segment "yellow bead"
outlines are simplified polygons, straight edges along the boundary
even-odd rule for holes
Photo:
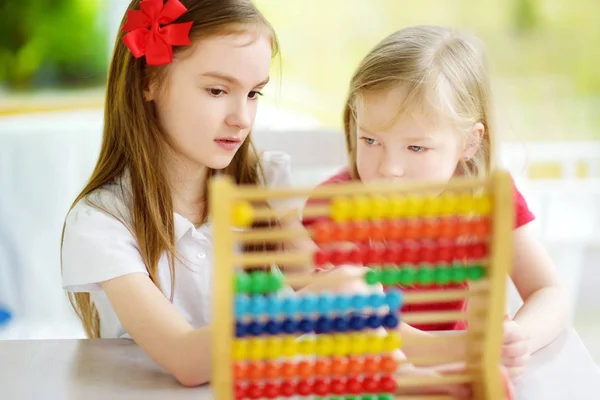
[[[350,345],[350,337],[347,335],[342,335],[336,335],[334,338],[334,345],[333,354],[339,356],[347,355],[349,353]]]
[[[238,339],[233,342],[232,357],[233,355],[234,360],[240,361],[246,359],[248,346],[247,340],[243,339]]]
[[[298,343],[294,337],[287,337],[283,339],[282,350],[283,355],[288,356],[288,357],[295,356],[298,352]]]
[[[249,202],[241,201],[234,204],[232,211],[232,221],[235,226],[241,228],[250,226],[252,224],[254,216],[254,211]]]
[[[385,217],[390,218],[398,218],[402,216],[405,208],[405,204],[406,200],[400,196],[395,195],[390,197],[388,200],[389,205],[386,211]]]
[[[406,200],[403,212],[403,216],[410,218],[419,217],[422,212],[422,208],[423,204],[422,199],[414,196],[408,196]]]
[[[298,344],[298,353],[304,355],[314,355],[316,352],[317,344],[315,339],[310,337],[306,337],[301,340]]]
[[[367,338],[365,334],[359,333],[353,333],[351,336],[351,344],[352,342],[351,350],[352,354],[359,355],[361,355],[366,354],[367,350]]]
[[[352,203],[351,215],[352,219],[360,221],[368,219],[370,216],[370,210],[371,204],[370,200],[366,197],[362,196],[357,196],[353,198]]]
[[[367,353],[374,354],[378,354],[382,352],[383,352],[383,341],[384,337],[380,335],[374,333],[369,335],[367,339]]]
[[[261,338],[251,338],[248,347],[248,358],[252,360],[256,360],[257,361],[265,358],[266,352],[266,343],[265,339]]]
[[[440,211],[440,215],[445,216],[451,216],[455,214],[457,210],[459,199],[456,194],[451,192],[446,193],[442,194],[441,199]]]
[[[348,199],[341,197],[337,197],[332,200],[330,206],[330,214],[332,219],[336,222],[344,222],[350,219],[352,214],[352,202]]]
[[[334,345],[333,338],[329,335],[322,334],[318,336],[316,346],[316,354],[323,356],[330,356],[333,352]]]
[[[390,332],[384,339],[383,343],[383,347],[385,351],[390,352],[395,350],[401,348],[402,344],[401,338],[399,334],[396,332]]]
[[[280,357],[282,350],[282,346],[283,342],[281,338],[278,337],[275,337],[267,339],[266,350],[266,358],[271,359],[276,359]]]
[[[468,193],[463,193],[459,195],[458,208],[457,212],[461,215],[466,216],[472,215],[475,211],[475,207],[474,200],[472,195]]]
[[[376,196],[371,199],[370,210],[370,215],[371,219],[378,220],[385,218],[389,213],[390,204],[387,198],[380,196]]]
[[[442,207],[442,199],[436,196],[436,197],[430,196],[432,197],[426,197],[423,202],[422,207],[422,211],[423,215],[433,217],[440,215]]]
[[[491,198],[487,195],[479,195],[474,198],[474,206],[475,212],[479,214],[480,215],[487,215],[491,213],[492,209],[492,202]]]

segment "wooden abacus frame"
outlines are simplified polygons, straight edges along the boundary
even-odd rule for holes
[[[490,252],[486,281],[472,285],[466,290],[431,291],[405,294],[405,302],[442,301],[469,299],[469,306],[466,314],[469,327],[467,331],[460,334],[423,339],[422,344],[432,343],[463,344],[469,351],[466,359],[467,373],[440,377],[416,377],[406,376],[398,378],[398,384],[409,386],[432,384],[471,383],[476,400],[497,400],[505,398],[505,389],[500,373],[503,324],[506,304],[505,295],[506,279],[512,260],[513,202],[513,185],[510,175],[503,171],[496,171],[488,178],[457,178],[448,183],[393,184],[376,184],[346,183],[310,189],[269,189],[253,186],[236,186],[229,177],[218,176],[210,184],[210,209],[214,222],[214,278],[212,340],[212,361],[213,367],[212,390],[218,400],[234,400],[234,382],[232,364],[232,346],[234,337],[234,269],[240,266],[251,268],[273,263],[284,264],[313,264],[312,254],[280,252],[236,254],[234,248],[235,243],[265,240],[286,240],[298,235],[310,235],[309,231],[299,231],[282,228],[262,229],[258,231],[235,232],[233,228],[233,208],[237,201],[263,202],[269,199],[299,198],[309,196],[314,199],[338,196],[412,194],[446,191],[485,191],[492,199],[492,230],[489,244]],[[403,320],[413,324],[434,318],[458,319],[466,315],[455,312],[419,313]],[[257,220],[276,218],[276,211],[266,208],[254,209],[253,217]],[[306,208],[304,215],[310,217],[327,215],[329,208],[325,205]],[[396,398],[430,400],[452,400],[449,396],[425,396],[400,396]],[[289,276],[285,282],[293,286],[309,283],[311,278]],[[427,364],[455,361],[438,357],[434,359],[412,360],[407,361]]]

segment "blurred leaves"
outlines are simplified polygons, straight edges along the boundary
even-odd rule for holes
[[[4,81],[8,87],[19,89],[28,89],[43,86],[76,86],[101,84],[105,78],[108,60],[105,26],[99,18],[100,6],[98,1],[91,0],[0,0],[0,82]]]

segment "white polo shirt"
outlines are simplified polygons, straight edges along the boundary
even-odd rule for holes
[[[62,251],[62,272],[63,288],[73,292],[89,292],[99,314],[102,338],[129,338],[99,283],[128,274],[140,272],[147,274],[137,243],[129,228],[129,214],[126,204],[128,180],[124,175],[118,182],[106,185],[78,203],[67,216]],[[188,219],[174,213],[175,245],[178,256],[175,261],[175,286],[172,303],[194,328],[202,327],[211,321],[211,304],[213,277],[213,243],[211,221],[197,228]],[[278,152],[264,152],[261,157],[267,187],[289,186],[291,174],[289,155]],[[158,268],[160,287],[167,298],[171,297],[171,279],[168,260],[165,252],[159,260]],[[271,207],[284,213],[300,208],[298,202],[278,200],[270,203]],[[113,216],[93,206],[86,199],[110,211]]]

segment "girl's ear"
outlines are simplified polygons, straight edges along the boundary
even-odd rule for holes
[[[472,127],[468,134],[463,154],[463,158],[466,160],[470,159],[475,156],[481,144],[483,136],[485,133],[485,126],[480,122],[476,122]]]
[[[154,101],[156,97],[157,89],[158,91],[157,86],[158,86],[156,81],[153,81],[146,87],[143,94],[144,94],[144,99],[147,101]]]

